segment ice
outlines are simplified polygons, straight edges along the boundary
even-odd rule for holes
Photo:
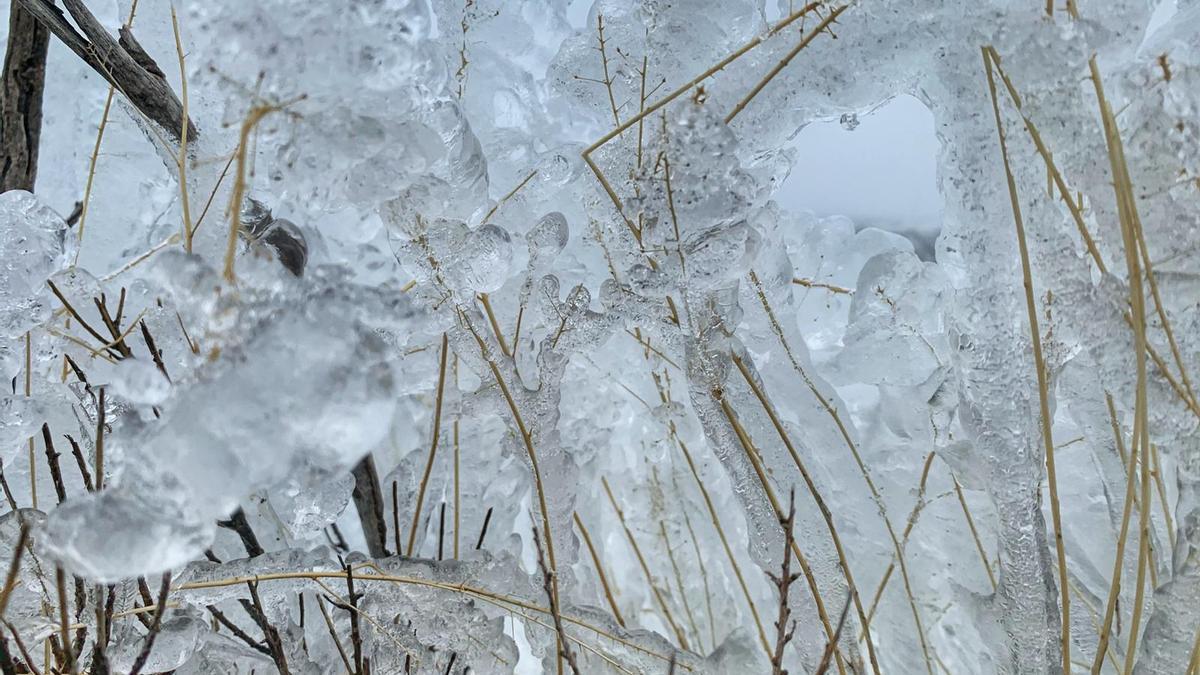
[[[92,655],[111,584],[108,672],[129,672],[152,628],[154,596],[165,573],[172,589],[144,672],[336,672],[567,673],[564,644],[585,673],[770,672],[776,648],[790,673],[1006,673],[1185,672],[1193,659],[1200,593],[1200,410],[1195,392],[1199,346],[1200,8],[1193,2],[982,3],[972,12],[935,0],[801,3],[632,0],[503,2],[499,0],[189,1],[174,8],[164,0],[97,8],[107,27],[127,22],[177,93],[187,78],[190,114],[200,132],[185,152],[141,123],[119,91],[97,146],[104,83],[54,42],[38,190],[0,194],[0,484],[0,560],[15,560],[20,529],[29,528],[4,615],[11,660],[19,636],[40,672],[61,672],[61,621],[79,631],[77,672],[102,672]],[[792,209],[787,178],[796,167],[838,175],[839,157],[801,151],[791,139],[814,122],[854,131],[870,112],[898,96],[914,96],[933,116],[937,140],[937,243],[915,246],[894,223]],[[858,176],[841,187],[869,207],[881,188]],[[785,600],[774,582],[789,547],[794,582]],[[783,645],[774,628],[783,606],[795,631]],[[1144,314],[1146,355],[1131,329]],[[63,218],[83,198],[86,217]],[[58,569],[69,607],[58,608]],[[793,532],[780,526],[794,500]]]
[[[30,193],[22,191],[10,191],[0,195],[0,267],[0,333],[7,338],[17,337],[43,322],[54,307],[53,297],[45,281],[69,262],[71,236],[60,216]]]
[[[131,403],[138,405],[157,405],[165,402],[171,392],[171,383],[163,373],[152,362],[131,357],[120,362],[116,367],[109,385],[113,393]]]

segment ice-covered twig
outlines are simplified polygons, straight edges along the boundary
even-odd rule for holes
[[[554,591],[555,586],[551,572],[547,567],[537,527],[533,527],[533,537],[538,557],[538,564],[543,580],[543,587],[548,597],[549,606],[553,618],[562,656],[566,661],[575,675],[580,675],[580,671],[573,651],[570,646],[569,641],[564,629],[556,595]]]
[[[791,584],[799,578],[800,574],[791,571],[791,556],[794,539],[795,509],[794,490],[789,495],[789,510],[787,516],[779,518],[785,534],[785,543],[781,571],[778,576],[767,569],[766,573],[775,586],[779,597],[779,604],[777,618],[774,623],[777,630],[771,662],[773,675],[787,675],[788,671],[783,666],[783,657],[785,646],[794,638],[795,622],[791,620],[791,612],[789,598]],[[831,647],[836,645],[836,633],[829,643]]]
[[[130,675],[138,675],[146,664],[162,624],[162,619],[167,609],[166,600],[170,589],[171,575],[169,571],[163,574],[156,605],[157,609],[141,650],[136,658],[130,671]]]

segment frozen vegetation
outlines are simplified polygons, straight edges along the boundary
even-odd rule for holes
[[[0,575],[0,669],[5,673],[907,673],[1200,673],[1200,650],[1200,332],[1200,2],[1137,0],[827,0],[599,0],[572,26],[566,0],[179,0],[14,0],[50,36],[37,181],[0,194]],[[898,94],[918,98],[936,119],[940,233],[930,262],[900,235],[778,206],[779,188],[793,167],[838,161],[797,151],[789,140],[808,123],[841,119],[845,128]]]

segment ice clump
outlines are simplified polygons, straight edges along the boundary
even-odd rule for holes
[[[1156,10],[1151,2],[983,3],[972,14],[935,0],[811,3],[502,0],[190,1],[140,0],[131,32],[177,93],[187,75],[190,114],[199,132],[186,151],[127,111],[119,91],[93,177],[63,157],[94,146],[100,80],[52,62],[39,191],[0,194],[0,481],[8,511],[0,516],[0,559],[17,561],[4,617],[40,672],[66,672],[61,621],[69,621],[78,672],[163,672],[568,672],[745,672],[930,673],[1185,672],[1194,657],[1200,590],[1200,412],[1193,379],[1200,359],[1198,10],[1194,2]],[[833,163],[790,142],[807,124],[836,121],[848,132],[895,95],[915,96],[937,120],[941,225],[931,258],[887,225],[780,207],[792,167]],[[86,227],[51,210],[87,195]],[[101,23],[129,21],[127,1]],[[10,647],[0,666],[26,669]],[[875,185],[845,186],[870,201]],[[165,582],[166,610],[152,609]]]
[[[30,193],[22,191],[10,191],[0,195],[0,306],[0,337],[11,339],[19,336],[45,321],[53,307],[53,297],[45,281],[67,264],[72,237],[61,217]]]

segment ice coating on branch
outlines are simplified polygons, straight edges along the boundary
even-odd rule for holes
[[[142,651],[163,572],[170,578],[169,602],[143,672],[559,672],[561,640],[588,673],[771,672],[780,605],[791,611],[781,669],[846,673],[1057,673],[1069,652],[1073,670],[1125,671],[1126,650],[1136,673],[1185,672],[1193,656],[1200,598],[1199,280],[1200,6],[1131,0],[1043,5],[992,0],[972,10],[933,0],[801,3],[765,2],[351,0],[347,2],[184,2],[177,14],[192,117],[201,133],[184,155],[194,242],[186,252],[178,149],[130,119],[117,96],[82,227],[56,215],[86,192],[78,148],[92,148],[104,87],[57,62],[48,72],[77,73],[50,91],[38,192],[0,194],[0,466],[10,513],[0,514],[0,560],[13,560],[22,525],[31,529],[5,613],[42,673],[65,667],[44,661],[42,643],[61,629],[54,569],[62,565],[81,672],[129,672]],[[861,135],[877,109],[901,94],[916,97],[935,117],[941,221],[935,244],[844,217],[784,208],[798,162],[835,173],[842,158],[805,150],[801,129],[821,121]],[[131,31],[181,92],[169,2],[141,0]],[[1134,313],[1145,313],[1145,382],[1138,376]],[[93,649],[109,591],[113,597],[107,651]],[[879,187],[855,180],[842,187],[871,204]],[[776,583],[788,546],[792,584],[784,600]],[[125,7],[95,9],[110,27],[128,20]],[[1116,124],[1107,131],[1098,83]],[[780,526],[794,499],[793,534]]]

